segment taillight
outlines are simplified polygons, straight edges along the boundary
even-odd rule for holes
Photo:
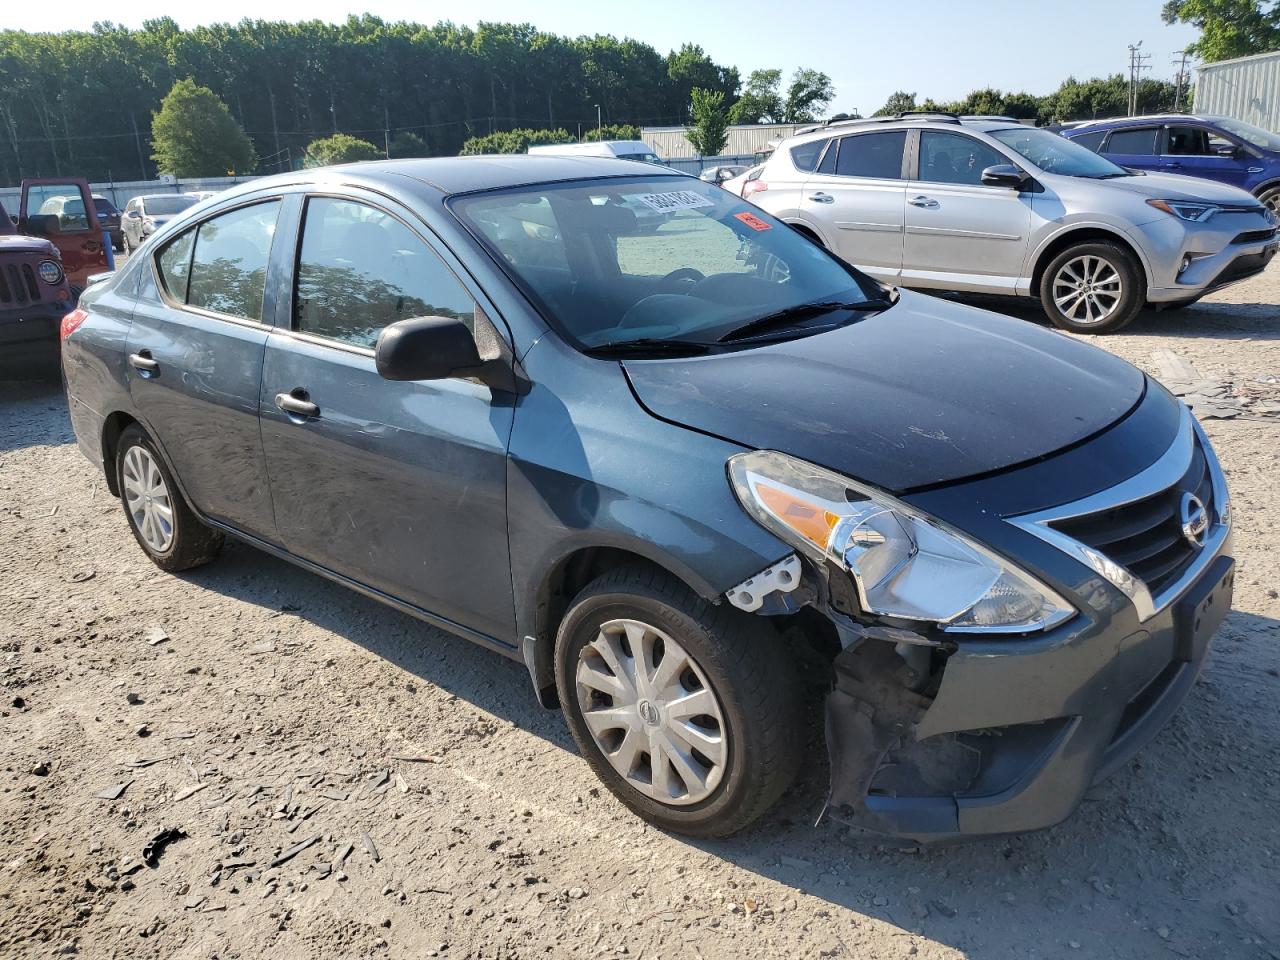
[[[88,312],[80,308],[76,308],[64,315],[61,321],[60,328],[60,339],[64,340],[78,329],[88,317]]]
[[[743,186],[742,195],[744,199],[749,196],[757,192],[767,191],[768,187],[767,183],[759,179],[747,181]]]

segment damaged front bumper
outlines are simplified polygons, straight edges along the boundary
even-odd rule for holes
[[[930,842],[968,836],[1022,832],[1051,826],[1070,816],[1091,784],[1117,770],[1162,727],[1191,689],[1205,661],[1211,637],[1230,608],[1234,573],[1229,536],[1180,598],[1141,624],[1134,613],[1103,619],[1082,617],[1042,635],[1013,639],[962,639],[946,648],[921,649],[858,636],[835,659],[835,685],[826,703],[826,730],[832,773],[826,815],[868,833]],[[922,673],[931,669],[935,683],[926,685]]]

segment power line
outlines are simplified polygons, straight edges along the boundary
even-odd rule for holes
[[[1132,116],[1138,113],[1138,91],[1142,71],[1152,69],[1146,62],[1151,59],[1151,55],[1145,55],[1141,53],[1142,40],[1137,43],[1129,45],[1129,70],[1130,74],[1128,114]]]
[[[1178,68],[1175,78],[1175,97],[1173,107],[1174,112],[1178,112],[1180,108],[1182,92],[1185,86],[1189,92],[1190,86],[1190,75],[1188,69],[1190,54],[1186,49],[1179,51],[1175,51],[1175,58],[1170,62]]]

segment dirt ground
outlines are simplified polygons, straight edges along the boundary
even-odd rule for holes
[[[557,715],[536,706],[524,668],[241,545],[230,544],[218,563],[181,577],[159,573],[139,551],[101,477],[77,452],[58,386],[26,383],[0,386],[0,957],[257,958],[351,957],[902,958],[1280,958],[1280,778],[1280,583],[1280,420],[1207,422],[1234,493],[1239,572],[1234,610],[1217,638],[1210,668],[1177,718],[1127,769],[1094,790],[1072,820],[1039,834],[924,850],[856,841],[830,822],[815,829],[826,765],[818,737],[810,746],[803,779],[761,823],[728,842],[694,843],[647,828],[596,785]],[[1217,294],[1197,309],[1143,316],[1124,333],[1095,342],[1153,371],[1151,351],[1170,348],[1212,379],[1280,374],[1280,266],[1266,276]],[[142,862],[146,842],[167,827],[183,830],[150,867]],[[117,800],[97,796],[128,783]]]

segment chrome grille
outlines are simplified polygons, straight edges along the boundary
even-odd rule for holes
[[[1212,517],[1216,517],[1212,482],[1202,447],[1197,438],[1188,470],[1174,485],[1154,495],[1095,513],[1051,522],[1050,527],[1096,550],[1127,569],[1144,582],[1151,594],[1158,594],[1179,578],[1202,548],[1194,545],[1183,535],[1180,508],[1183,493],[1190,492],[1198,498]]]

